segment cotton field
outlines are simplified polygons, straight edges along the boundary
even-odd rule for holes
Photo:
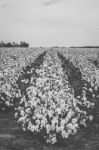
[[[17,123],[24,132],[30,132],[34,135],[39,135],[43,138],[46,143],[55,144],[62,140],[65,142],[75,136],[83,128],[89,128],[90,124],[94,122],[97,117],[97,108],[99,105],[99,67],[94,62],[98,60],[99,49],[81,48],[61,48],[8,48],[0,48],[0,97],[0,111],[6,112],[6,110],[12,111],[14,116]]]

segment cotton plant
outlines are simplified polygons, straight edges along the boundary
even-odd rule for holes
[[[92,49],[88,50],[90,49],[81,49],[77,48],[79,49],[76,48],[72,49],[74,48],[69,48],[67,52],[66,49],[62,51],[64,52],[62,53],[66,59],[68,55],[68,57],[75,67],[79,68],[82,75],[83,80],[86,81],[87,81],[88,85],[89,84],[96,96],[98,95],[99,96],[98,92],[99,88],[98,80],[97,75],[98,70],[92,62],[91,60],[90,62],[90,59],[94,61],[95,59],[96,61],[97,56],[97,52]]]
[[[97,82],[97,70],[94,64],[91,63],[88,59],[88,58],[82,55],[77,55],[79,56],[72,56],[71,61],[74,65],[75,66],[79,68],[81,72],[83,80],[86,82],[87,82],[88,86],[87,87],[89,91],[92,90],[93,91],[92,94],[93,92],[92,97],[93,95],[93,98],[95,93],[95,97],[99,96],[98,91],[99,93],[99,88]]]
[[[21,124],[24,131],[28,130],[29,131],[33,132],[35,134],[41,134],[45,139],[47,143],[52,143],[52,144],[56,143],[59,138],[64,139],[68,139],[70,135],[74,135],[77,131],[80,125],[81,124],[85,126],[87,125],[87,120],[92,121],[93,117],[84,110],[81,106],[83,106],[89,109],[93,108],[94,103],[88,102],[86,97],[86,93],[83,89],[82,95],[77,98],[74,97],[74,91],[72,87],[70,86],[66,72],[66,70],[64,73],[62,66],[61,61],[58,57],[57,52],[51,51],[46,54],[43,61],[43,64],[41,64],[39,69],[31,69],[31,79],[27,81],[28,85],[24,92],[22,92],[20,88],[19,90],[21,96],[20,103],[18,107],[16,109],[15,117],[17,118],[17,122]],[[26,79],[22,79],[21,83],[22,82],[26,83]]]
[[[2,63],[0,73],[0,103],[1,109],[5,109],[5,107],[13,107],[13,102],[14,96],[15,98],[17,93],[16,90],[17,92],[17,87],[16,82],[18,78],[19,74],[19,70],[17,62],[12,59],[8,58],[5,62],[5,59],[2,59]]]
[[[31,48],[27,50],[27,48],[21,48],[21,51],[20,48],[5,48],[3,49],[2,50],[1,56],[0,69],[0,109],[3,110],[11,108],[14,108],[16,103],[16,98],[18,101],[18,97],[20,97],[20,94],[18,94],[18,90],[17,81],[23,70],[26,66],[32,64],[34,62],[38,55],[39,55],[45,51],[45,49],[41,48],[35,48],[31,49]]]

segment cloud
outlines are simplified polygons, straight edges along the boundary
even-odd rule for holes
[[[5,3],[1,5],[2,8],[6,8],[11,4],[7,3]]]
[[[2,3],[4,4],[0,4],[0,9],[4,9],[8,7],[9,7],[10,4],[8,3]]]
[[[6,0],[1,0],[0,3],[0,7],[1,9],[5,9],[9,7],[9,5],[10,7],[13,1],[11,0],[7,1],[9,0],[4,1]]]
[[[48,6],[55,4],[60,3],[64,1],[65,3],[65,0],[45,0],[47,1],[44,0],[42,1],[41,1],[43,5]]]
[[[2,40],[15,41],[26,40],[32,44],[36,46],[50,45],[66,45],[70,44],[74,45],[75,43],[88,45],[85,43],[92,42],[99,43],[99,16],[98,18],[99,10],[99,0],[74,0],[76,1],[70,0],[0,0],[0,41]]]

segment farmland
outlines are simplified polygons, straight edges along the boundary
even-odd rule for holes
[[[94,63],[97,59],[99,52],[99,48],[57,48],[1,48],[0,51],[0,113],[0,143],[1,149],[22,149],[26,150],[34,148],[34,149],[59,150],[65,150],[67,145],[67,150],[88,150],[99,149],[99,113],[98,109],[99,105],[98,98],[99,100],[99,83],[98,74],[99,70],[98,65]],[[58,144],[54,145],[46,144],[45,141],[42,141],[42,136],[38,138],[38,135],[36,135],[37,140],[33,140],[34,136],[30,133],[35,131],[34,130],[30,125],[29,121],[25,122],[23,116],[27,119],[27,115],[25,114],[28,110],[27,109],[28,106],[31,115],[32,109],[32,104],[35,108],[39,106],[35,104],[34,103],[36,99],[32,100],[29,94],[34,87],[39,94],[40,100],[43,101],[49,97],[44,98],[42,93],[47,93],[44,95],[49,95],[48,91],[52,88],[55,89],[51,95],[54,95],[56,101],[57,96],[61,97],[61,94],[59,95],[56,92],[56,97],[53,93],[57,91],[58,85],[60,89],[60,93],[64,92],[62,95],[66,94],[62,99],[64,99],[69,96],[71,96],[70,100],[66,101],[66,109],[68,109],[67,106],[68,102],[70,102],[70,107],[73,108],[74,106],[79,104],[82,111],[79,110],[79,108],[75,106],[75,109],[79,115],[75,116],[72,120],[77,119],[77,123],[74,123],[75,128],[67,134],[71,137],[62,143],[62,139],[58,140],[61,141],[59,145]],[[61,115],[57,115],[59,108],[60,108],[57,103],[57,108],[49,108],[49,112],[45,112],[49,113],[51,109],[58,109],[55,117],[59,117]],[[55,137],[51,139],[47,136],[49,143],[54,141],[56,141]],[[49,80],[52,84],[54,81],[54,85],[48,86]],[[67,95],[66,92],[65,90],[70,91],[71,95]],[[23,98],[27,96],[29,103]],[[44,106],[46,108],[46,103],[42,106],[40,102],[40,107]],[[32,94],[36,95],[34,90],[32,90]],[[52,135],[54,135],[59,138],[57,134],[53,133]],[[60,134],[65,136],[61,130]],[[44,85],[48,90],[47,92],[45,88],[44,90]],[[76,104],[72,104],[72,101],[76,102]],[[75,110],[69,109],[73,113]],[[76,134],[73,133],[77,131],[75,130],[79,131]],[[74,134],[72,137],[68,134]],[[55,103],[52,101],[53,107]],[[78,129],[78,124],[81,126]],[[35,81],[36,82],[36,86],[34,86]],[[66,83],[66,89],[64,88]],[[88,127],[86,125],[88,121]],[[29,133],[27,131],[29,127]],[[33,77],[35,79],[34,83]],[[21,113],[23,109],[23,114]],[[51,101],[51,98],[48,99]],[[63,116],[60,117],[63,119]],[[36,146],[39,145],[39,148]],[[42,83],[44,83],[43,87]]]

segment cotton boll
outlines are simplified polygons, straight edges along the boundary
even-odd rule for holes
[[[62,137],[64,138],[68,138],[68,135],[64,129],[62,132]]]
[[[55,124],[54,120],[52,120],[51,125],[51,130],[54,131],[56,127],[55,128]]]
[[[80,124],[84,125],[86,128],[86,122],[85,117],[84,119],[80,121]]]
[[[18,112],[17,111],[14,115],[16,119],[18,115]]]
[[[58,114],[61,114],[61,108],[57,108],[56,111]]]
[[[61,132],[61,127],[57,126],[56,127],[56,132],[59,133]]]
[[[93,92],[92,88],[89,88],[89,90],[92,94]]]
[[[26,111],[27,114],[30,114],[31,113],[31,109],[29,108],[27,108]]]
[[[31,124],[30,129],[33,133],[36,129],[37,128],[33,125],[32,126]]]
[[[97,91],[98,90],[98,86],[95,86],[95,90]]]
[[[22,117],[18,119],[18,123],[21,122],[23,122],[24,124],[25,118],[26,117]]]
[[[90,121],[92,121],[93,120],[93,116],[89,116]]]
[[[20,112],[21,116],[24,116],[25,114],[24,110],[21,110]]]
[[[51,130],[51,127],[48,123],[46,126],[47,134],[49,134]]]
[[[53,111],[48,111],[48,115],[50,119],[53,115],[52,112]]]
[[[4,103],[8,106],[10,106],[10,102],[8,101],[7,101]]]
[[[53,137],[52,140],[52,144],[55,144],[57,141],[56,137]]]
[[[61,121],[61,126],[65,126],[66,122],[65,118],[64,120],[63,118]]]
[[[44,127],[46,126],[47,120],[48,119],[44,118],[41,120],[41,126]]]
[[[35,95],[36,97],[37,93],[36,89],[33,89],[32,91],[34,97]]]

